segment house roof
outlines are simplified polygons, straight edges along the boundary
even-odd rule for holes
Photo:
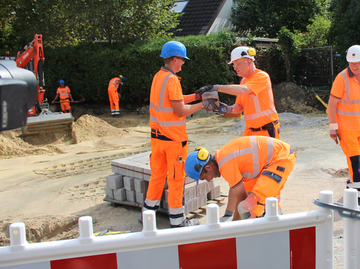
[[[207,33],[216,18],[221,10],[226,0],[190,0],[186,6],[183,11],[183,14],[179,18],[180,23],[176,29],[182,29],[182,31],[176,32],[173,34],[176,36],[199,35]]]

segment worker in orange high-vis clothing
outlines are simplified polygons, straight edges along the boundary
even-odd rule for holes
[[[360,198],[360,45],[354,45],[349,48],[346,56],[349,66],[338,74],[334,80],[330,94],[328,105],[328,115],[330,126],[330,137],[338,144],[339,142],[343,151],[346,156],[350,178],[347,183],[347,188],[353,188],[358,190],[358,195]]]
[[[269,197],[278,197],[294,166],[296,157],[289,144],[275,138],[260,136],[246,136],[235,139],[216,151],[215,155],[211,155],[205,148],[201,147],[189,155],[185,164],[185,171],[188,176],[196,180],[207,180],[209,183],[213,178],[222,176],[230,185],[233,192],[236,198],[236,210],[233,220],[244,219],[263,216],[264,212],[265,199]],[[280,202],[279,204],[279,210],[281,215]]]
[[[265,72],[255,67],[255,58],[256,52],[254,48],[242,46],[232,50],[231,55],[231,61],[227,64],[232,64],[238,76],[242,78],[240,85],[215,85],[202,87],[196,91],[199,94],[209,91],[217,91],[237,96],[234,105],[230,106],[223,103],[218,111],[220,114],[229,113],[236,113],[243,112],[246,126],[244,132],[244,136],[256,135],[257,136],[266,136],[280,139],[280,126],[279,117],[275,107],[270,76]],[[235,202],[230,189],[227,209],[224,216],[231,217],[235,209]]]
[[[120,92],[118,92],[119,85],[121,90],[121,88],[125,79],[122,75],[118,75],[120,76],[114,78],[110,80],[108,87],[108,93],[110,104],[111,116],[114,117],[122,117],[121,113],[120,115],[119,101],[121,96],[120,97]]]
[[[56,93],[56,95],[54,99],[51,103],[53,104],[59,97],[60,99],[60,104],[61,110],[65,113],[69,113],[71,112],[71,108],[70,101],[73,102],[74,102],[73,98],[71,94],[70,89],[68,86],[65,86],[65,82],[62,78],[59,82],[60,86],[57,90]]]
[[[209,110],[216,108],[214,103],[207,101],[189,105],[189,103],[201,98],[197,94],[183,95],[179,77],[175,74],[181,71],[181,67],[185,63],[185,59],[189,60],[186,52],[186,48],[181,42],[175,41],[169,41],[163,45],[160,57],[164,58],[164,66],[155,75],[152,82],[150,94],[150,117],[151,139],[151,153],[150,158],[151,176],[143,208],[143,211],[150,210],[158,210],[163,193],[165,181],[167,181],[168,189],[168,211],[171,227],[181,227],[199,224],[199,219],[193,219],[189,220],[185,218],[184,211],[183,197],[185,180],[184,165],[188,152],[188,137],[186,129],[186,116],[190,115],[199,110],[203,107]],[[142,214],[140,214],[140,221],[142,221]]]

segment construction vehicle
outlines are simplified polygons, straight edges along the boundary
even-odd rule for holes
[[[37,134],[43,132],[47,132],[59,130],[71,129],[74,119],[70,113],[56,112],[50,112],[48,100],[44,97],[45,93],[45,89],[44,88],[45,84],[43,72],[43,64],[45,60],[43,49],[42,34],[35,34],[34,39],[22,49],[24,50],[18,52],[16,58],[10,57],[3,57],[3,59],[10,60],[14,60],[19,68],[24,68],[30,70],[35,74],[38,84],[38,90],[37,99],[32,108],[28,110],[27,124],[21,128],[23,135]]]

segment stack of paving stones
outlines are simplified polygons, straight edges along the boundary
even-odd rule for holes
[[[142,207],[146,197],[146,193],[151,175],[151,171],[149,161],[150,152],[145,152],[124,158],[111,161],[111,169],[114,174],[107,176],[106,181],[105,192],[106,196],[103,200],[117,204],[134,205],[132,206]],[[185,203],[185,214],[195,211],[200,208],[207,205],[208,200],[213,200],[221,196],[220,186],[213,183],[215,182],[200,181],[197,186],[196,181],[186,176],[185,181],[184,201]],[[168,191],[167,184],[165,183],[163,195],[160,206],[159,211],[167,212],[168,206]]]

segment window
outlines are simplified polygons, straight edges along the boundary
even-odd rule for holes
[[[174,7],[170,10],[176,11],[174,12],[179,13],[183,12],[184,9],[189,1],[178,1],[174,3]]]

